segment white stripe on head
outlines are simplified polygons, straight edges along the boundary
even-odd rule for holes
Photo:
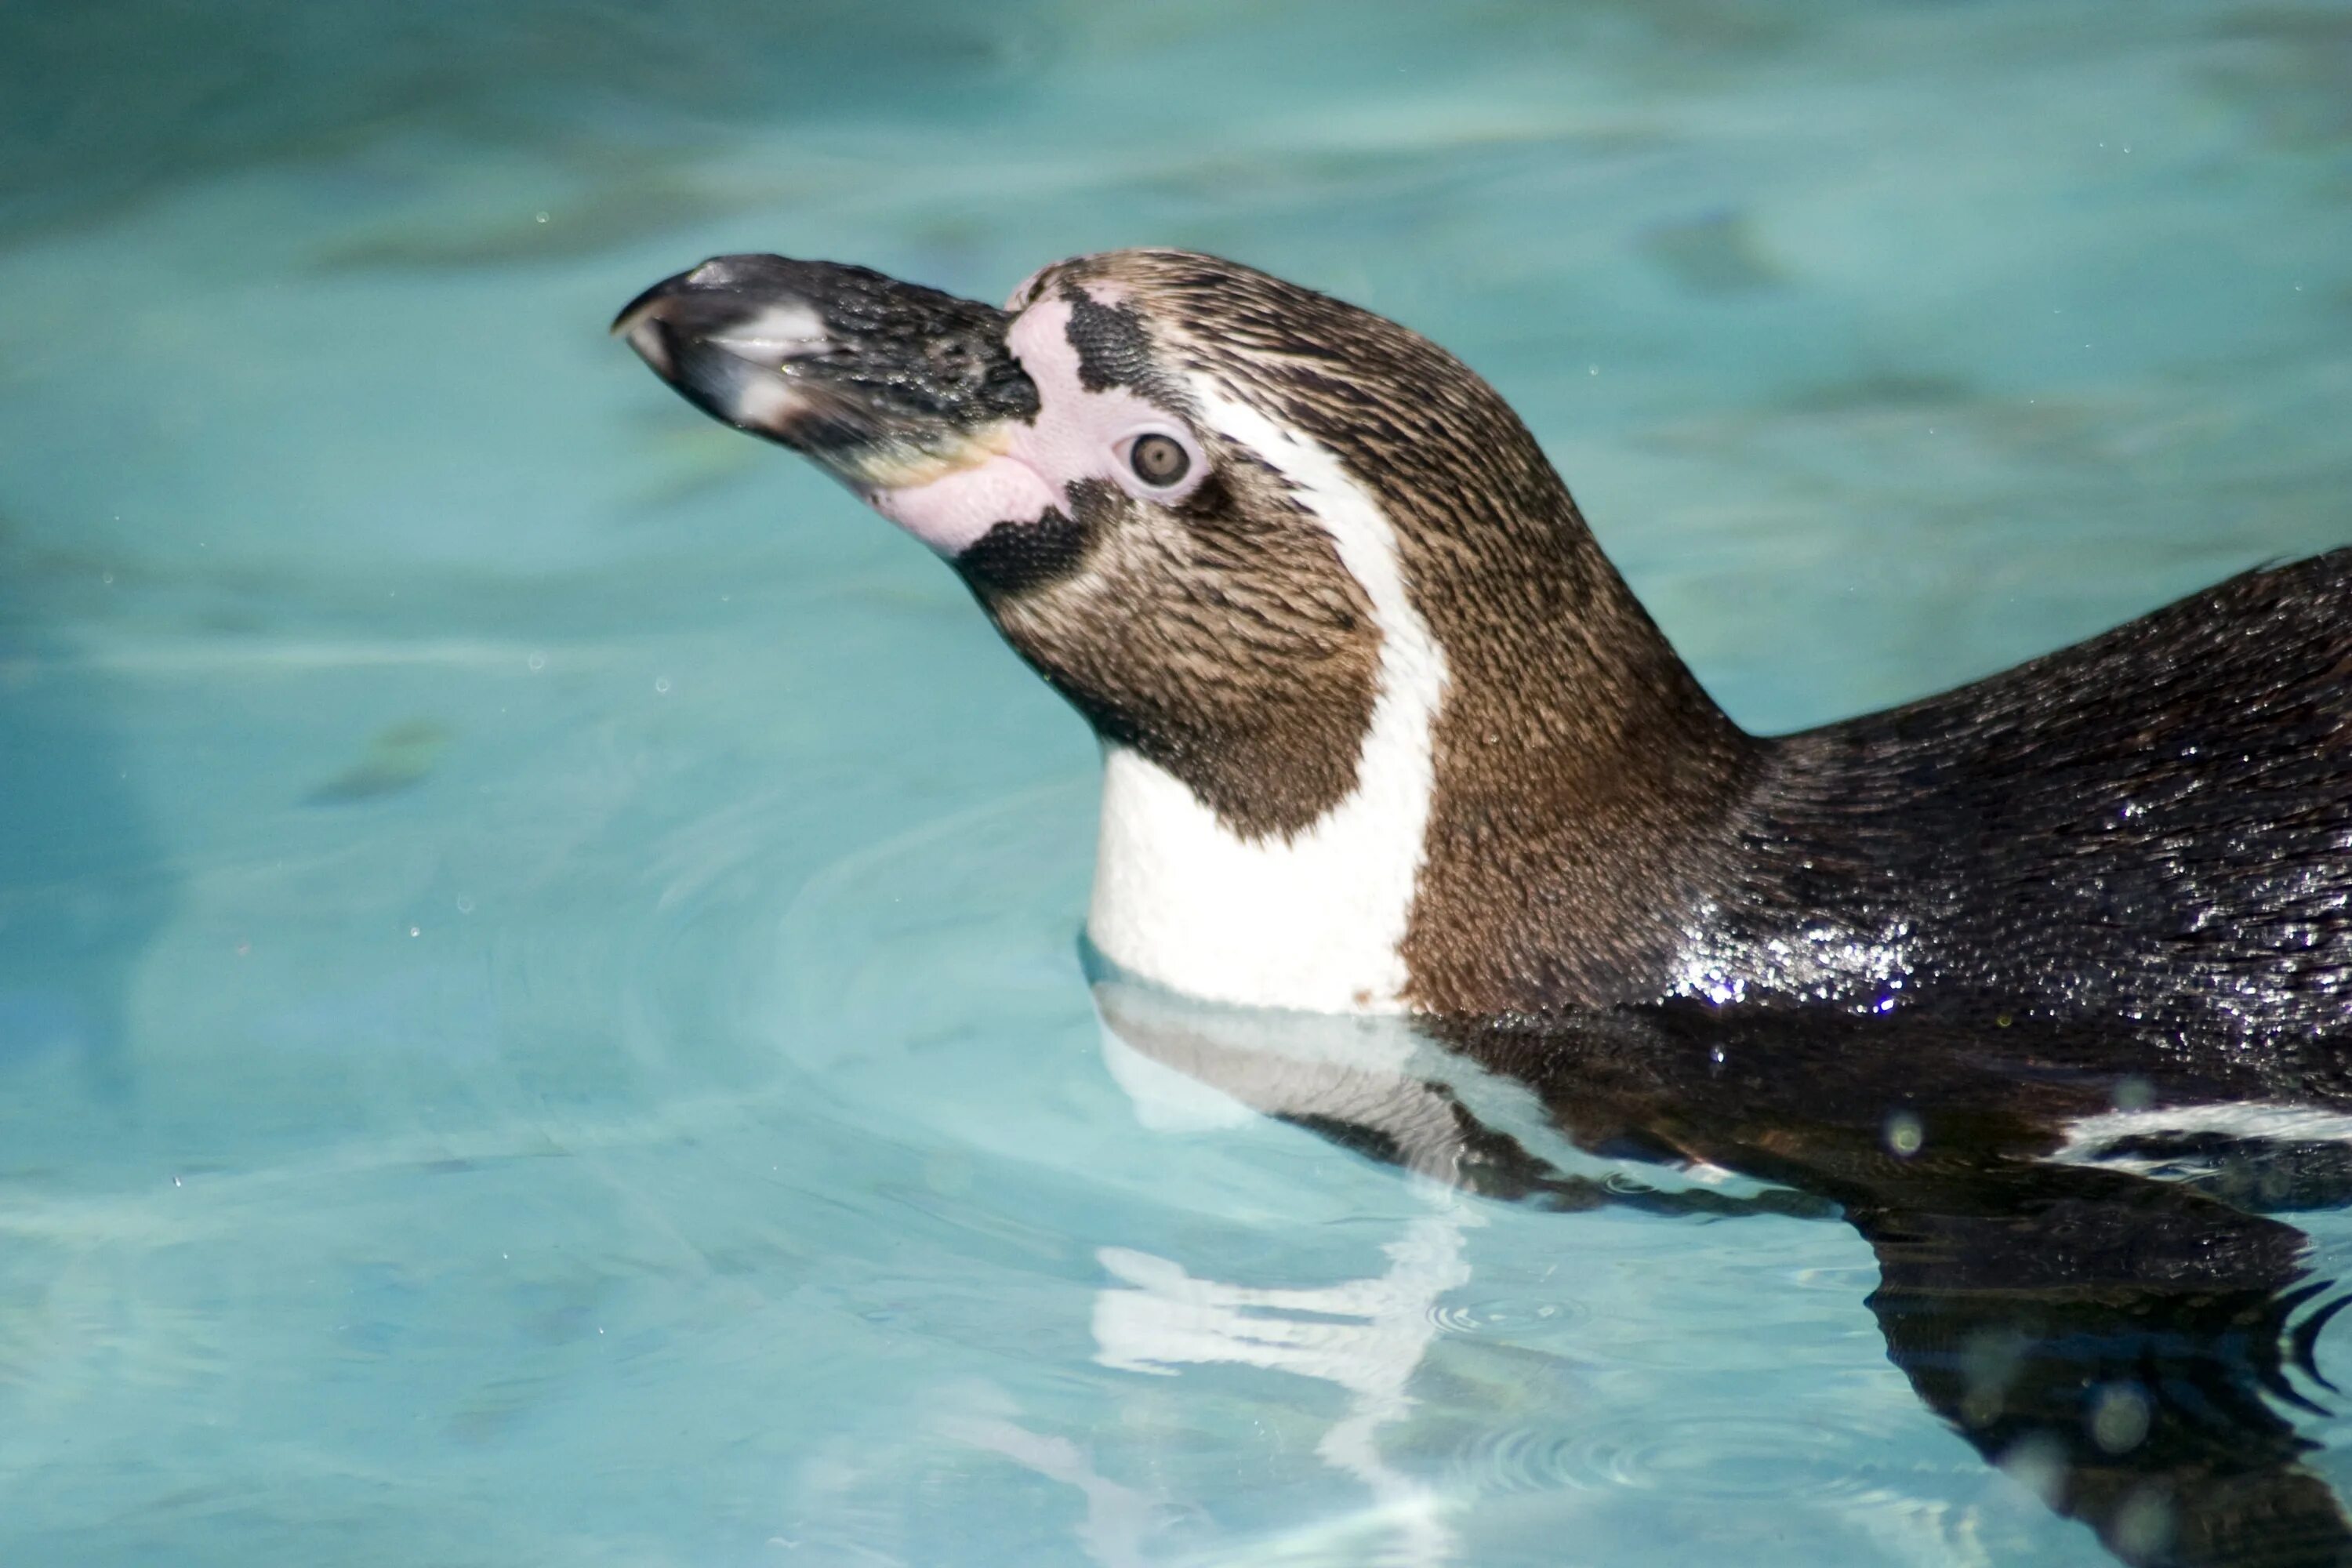
[[[1410,598],[1391,521],[1330,452],[1204,381],[1199,384],[1201,423],[1251,450],[1278,471],[1370,598],[1380,637],[1378,690],[1350,794],[1301,833],[1251,840],[1234,832],[1179,779],[1130,749],[1107,746],[1100,842],[1087,933],[1102,952],[1120,967],[1191,995],[1244,1005],[1329,1012],[1403,1011],[1408,974],[1400,949],[1412,912],[1434,785],[1433,728],[1449,682],[1444,653]]]

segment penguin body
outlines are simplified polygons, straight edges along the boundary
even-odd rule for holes
[[[1104,811],[1088,936],[1113,964],[1178,991],[1223,1002],[1316,1010],[1492,1016],[1693,999],[1717,1006],[1906,1013],[1963,1023],[2083,1017],[2282,1041],[2347,1015],[2352,984],[2352,553],[2246,574],[2101,637],[1943,696],[1791,737],[1748,736],[1712,704],[1600,552],[1567,489],[1499,395],[1441,348],[1382,318],[1234,263],[1179,251],[1125,251],[1056,264],[1026,281],[1003,311],[834,264],[722,257],[648,289],[615,324],[656,371],[708,412],[805,453],[951,562],[1009,643],[1089,721],[1106,748]]]

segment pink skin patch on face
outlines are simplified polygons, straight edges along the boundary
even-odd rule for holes
[[[1011,454],[991,458],[924,484],[875,491],[869,499],[876,509],[942,555],[951,557],[971,545],[1001,521],[1034,521],[1063,500],[1037,471]]]
[[[952,558],[1000,524],[1035,521],[1050,509],[1068,510],[1067,487],[1079,479],[1109,479],[1139,498],[1164,503],[1179,502],[1202,481],[1208,466],[1193,435],[1180,421],[1125,387],[1089,391],[1079,379],[1079,356],[1066,335],[1072,310],[1066,300],[1042,300],[1023,312],[1008,332],[1008,345],[1037,388],[1041,410],[1033,424],[1012,426],[1004,447],[970,466],[921,484],[874,491],[869,499],[876,509],[940,553]],[[1191,459],[1183,481],[1163,489],[1147,485],[1128,467],[1127,451],[1138,436],[1159,433],[1181,443]],[[1109,289],[1089,286],[1096,298],[1110,304]]]

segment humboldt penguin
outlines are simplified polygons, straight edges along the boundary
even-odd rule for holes
[[[1744,733],[1711,701],[1601,553],[1566,487],[1501,395],[1456,359],[1404,326],[1244,266],[1199,254],[1145,248],[1078,258],[1034,273],[1001,310],[854,267],[748,254],[717,258],[653,286],[614,325],[658,375],[709,415],[803,453],[950,562],[1009,644],[1093,725],[1105,754],[1098,860],[1087,935],[1109,965],[1179,992],[1224,1002],[1318,1011],[1514,1016],[1678,999],[1724,1008],[1909,1014],[1959,1025],[2095,1018],[2147,1032],[2305,1043],[2352,1005],[2352,551],[2248,573],[2081,644],[1904,707],[1780,738]]]

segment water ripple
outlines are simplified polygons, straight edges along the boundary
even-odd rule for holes
[[[1508,1341],[1523,1334],[1540,1332],[1547,1335],[1588,1320],[1591,1310],[1578,1302],[1528,1294],[1495,1295],[1465,1300],[1457,1291],[1432,1308],[1429,1316],[1433,1324],[1446,1333]]]
[[[1675,1494],[1686,1499],[1813,1498],[1862,1495],[1879,1484],[1872,1455],[1881,1451],[1881,1436],[1845,1423],[1834,1426],[1799,1416],[1764,1414],[1747,1405],[1711,1405],[1672,1409],[1655,1408],[1597,1419],[1564,1417],[1487,1428],[1469,1436],[1448,1458],[1446,1474],[1451,1484],[1475,1493],[1630,1489]]]

